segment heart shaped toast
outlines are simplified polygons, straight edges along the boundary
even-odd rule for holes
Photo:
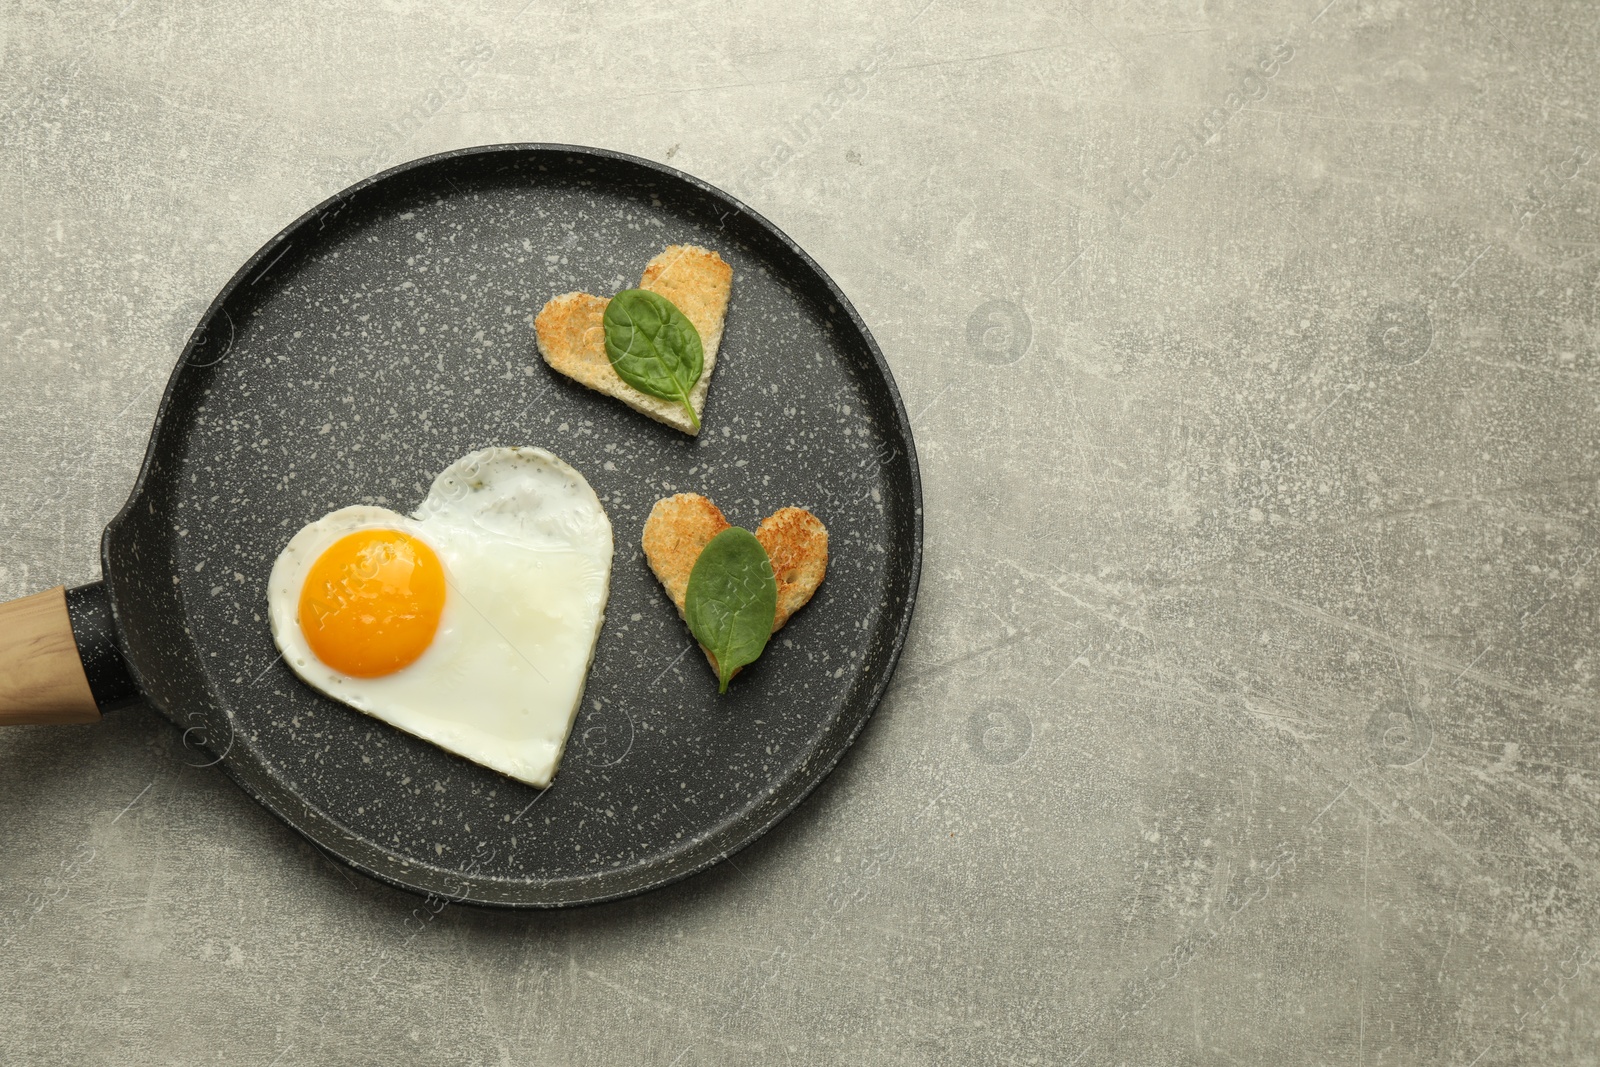
[[[714,536],[730,526],[721,511],[707,498],[699,494],[683,493],[657,501],[644,526],[642,545],[647,561],[682,617],[690,575],[701,552]],[[779,591],[773,633],[782,627],[792,615],[808,602],[825,576],[828,557],[828,534],[823,522],[807,510],[785,506],[763,520],[754,533],[770,558]],[[714,670],[717,662],[710,652],[703,649]]]
[[[650,417],[693,436],[699,433],[680,403],[651,396],[624,382],[612,366],[606,351],[603,318],[609,299],[575,291],[552,298],[534,320],[539,353],[553,369],[598,392],[611,396]],[[671,245],[646,264],[639,287],[656,293],[673,303],[694,326],[700,337],[704,355],[702,373],[690,392],[689,401],[698,418],[702,416],[723,330],[731,290],[732,268],[716,252],[694,245]]]

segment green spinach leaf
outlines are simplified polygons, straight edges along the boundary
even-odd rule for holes
[[[732,526],[714,536],[701,553],[692,569],[685,596],[685,616],[694,638],[714,655],[719,674],[719,693],[725,693],[735,670],[756,660],[765,648],[774,626],[777,601],[777,585],[768,554],[751,531]]]
[[[620,292],[609,301],[602,317],[607,355],[612,366],[626,383],[652,397],[682,403],[696,432],[701,423],[690,401],[690,392],[702,374],[704,358],[702,342],[696,328],[671,301],[649,290],[632,289]]]

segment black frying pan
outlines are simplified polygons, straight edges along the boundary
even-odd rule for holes
[[[0,606],[0,721],[85,721],[142,695],[205,748],[242,787],[297,831],[362,871],[405,888],[481,904],[546,907],[603,901],[657,887],[704,868],[751,842],[791,810],[834,766],[882,697],[906,636],[921,564],[921,491],[910,428],[887,365],[858,315],[823,270],[774,226],[725,193],[670,168],[613,152],[559,145],[504,145],[451,152],[403,165],[342,191],[271,239],[217,295],[170,379],[136,488],[103,537],[101,583]],[[445,465],[480,446],[545,446],[582,471],[606,505],[617,537],[611,597],[584,700],[559,775],[543,793],[450,754],[317,694],[280,662],[266,622],[265,587],[274,557],[304,523],[345,505],[374,501],[408,513]],[[716,248],[735,268],[733,296],[700,438],[690,439],[549,371],[535,352],[533,318],[550,296],[577,288],[604,295],[635,284],[645,262],[669,242]],[[652,502],[675,491],[702,491],[746,528],[784,504],[809,507],[830,527],[831,566],[819,592],[721,699],[706,664],[642,559],[638,539]]]

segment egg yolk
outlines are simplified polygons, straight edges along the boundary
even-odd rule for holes
[[[398,530],[374,529],[347,534],[325,550],[308,571],[299,603],[299,624],[312,651],[326,665],[348,676],[371,678],[390,674],[411,664],[429,647],[439,624],[447,590],[443,567],[434,551],[426,543]]]

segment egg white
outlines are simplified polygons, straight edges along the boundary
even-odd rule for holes
[[[269,618],[273,637],[286,662],[304,681],[330,697],[457,754],[532,785],[545,788],[555,774],[581,699],[607,603],[614,540],[608,517],[583,475],[547,451],[527,447],[485,449],[461,458],[441,473],[412,517],[371,505],[346,507],[302,527],[277,558],[268,582]],[[427,651],[403,669],[378,678],[355,678],[330,668],[308,647],[299,622],[299,600],[308,570],[328,547],[349,533],[372,528],[400,530],[430,545],[443,565],[448,587],[439,627]]]

